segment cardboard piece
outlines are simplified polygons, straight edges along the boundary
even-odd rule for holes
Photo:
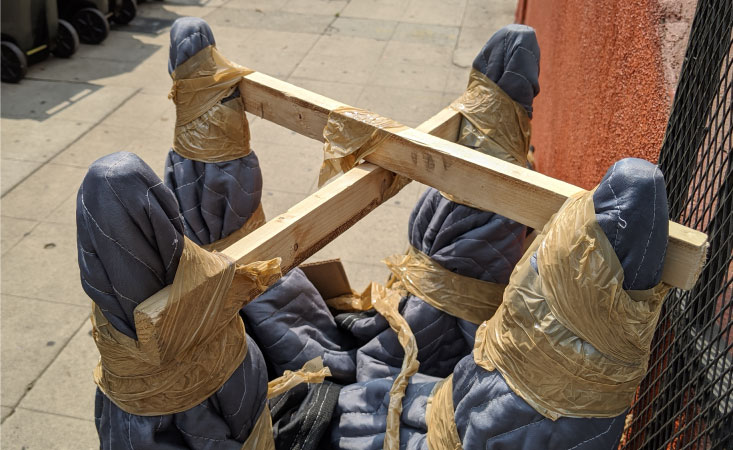
[[[325,300],[345,295],[349,295],[353,293],[343,265],[339,259],[328,260],[302,264],[300,268]]]

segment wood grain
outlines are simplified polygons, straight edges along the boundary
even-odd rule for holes
[[[455,143],[460,123],[460,116],[450,108],[446,108],[418,128],[392,132],[365,160],[388,170],[451,194],[456,198],[494,212],[537,229],[541,228],[559,209],[568,197],[583,189],[573,185],[466,148]],[[248,111],[311,138],[323,141],[322,130],[330,113],[335,109],[347,105],[262,74],[256,72],[247,76],[240,85]],[[707,237],[704,233],[670,222],[669,244],[662,276],[663,281],[678,288],[691,289],[696,282],[707,255]]]

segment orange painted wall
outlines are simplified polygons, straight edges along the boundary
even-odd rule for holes
[[[602,177],[611,164],[621,158],[633,156],[656,162],[663,138],[670,106],[670,89],[666,84],[659,32],[661,14],[656,0],[613,0],[591,1],[569,0],[520,0],[517,9],[518,20],[536,29],[541,51],[540,95],[535,99],[532,142],[536,149],[535,158],[538,171],[586,188],[592,188]]]

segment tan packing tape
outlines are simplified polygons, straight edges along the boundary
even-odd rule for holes
[[[392,120],[366,110],[350,107],[340,107],[333,110],[328,116],[328,120],[323,132],[324,140],[324,159],[320,171],[318,183],[319,187],[335,176],[351,169],[365,157],[374,151],[377,145],[389,135],[382,130],[397,132],[407,128]],[[401,182],[409,184],[409,179]]]
[[[180,155],[189,159],[209,163],[229,161],[243,157],[250,153],[250,133],[243,100],[241,95],[224,103],[219,103],[225,98],[233,94],[242,78],[253,71],[233,63],[220,54],[213,45],[201,50],[180,66],[171,74],[174,80],[169,96],[176,106],[176,122],[173,149]]]
[[[496,84],[481,73],[472,68],[467,89],[457,100],[452,103],[451,107],[460,113],[468,121],[467,125],[462,127],[457,143],[477,150],[477,151],[526,167],[531,131],[530,121],[528,115],[522,106],[515,102],[500,88]]]
[[[326,304],[331,308],[338,311],[347,312],[353,312],[366,311],[372,308],[371,295],[372,283],[371,283],[361,295],[352,290],[352,294],[338,296],[325,300]]]
[[[399,294],[400,298],[408,293],[402,288],[401,284],[394,282],[387,288],[376,282],[371,282],[360,295],[352,290],[352,294],[339,296],[325,300],[328,306],[335,310],[347,312],[362,311],[371,310],[374,306],[375,299],[385,295],[387,293],[391,293],[395,292]]]
[[[512,390],[543,415],[554,420],[560,417],[614,417],[623,413],[630,405],[637,387],[647,369],[651,341],[668,286],[662,284],[645,291],[623,291],[623,269],[609,241],[596,221],[591,191],[577,194],[569,198],[561,209],[548,223],[517,265],[505,293],[503,302],[494,317],[480,326],[476,334],[474,361],[488,371],[499,369]],[[536,250],[539,276],[530,265],[530,257]]]
[[[417,358],[417,345],[413,334],[409,326],[397,309],[402,296],[398,291],[384,287],[373,282],[370,290],[374,307],[387,321],[392,329],[397,335],[400,343],[405,353],[401,369],[394,381],[389,393],[389,401],[383,449],[388,450],[396,450],[400,449],[399,440],[399,434],[400,418],[402,410],[402,402],[410,377],[418,371],[419,365]]]
[[[406,290],[432,306],[450,315],[478,324],[492,317],[498,307],[501,303],[505,285],[480,280],[458,274],[444,268],[433,260],[429,256],[410,246],[406,254],[390,256],[383,261]]]
[[[273,432],[271,412],[266,401],[265,406],[259,416],[249,435],[242,446],[240,450],[275,450],[274,434]]]
[[[516,103],[493,82],[480,72],[472,69],[467,90],[450,105],[468,121],[461,129],[457,143],[514,164],[527,167],[531,128],[528,115],[522,106]],[[451,194],[441,191],[441,195],[450,201],[477,209],[484,210],[468,201],[460,199]]]
[[[492,316],[501,302],[505,285],[493,283],[459,275],[442,267],[428,256],[410,245],[405,254],[397,254],[383,260],[393,274],[388,285],[389,290],[398,291],[402,297],[409,292],[439,310],[479,325]],[[325,300],[329,307],[341,311],[365,311],[372,308],[373,298],[379,295],[381,287],[378,283],[372,283],[360,294],[354,293]]]
[[[101,356],[94,373],[95,382],[108,398],[127,413],[145,416],[171,414],[187,410],[209,397],[222,385],[242,362],[247,352],[244,325],[238,311],[252,298],[252,294],[262,292],[281,276],[279,259],[240,265],[220,253],[207,252],[184,236],[184,247],[168,299],[162,309],[151,309],[153,297],[138,305],[134,313],[138,340],[133,339],[116,330],[106,319],[99,308],[94,304],[92,318],[94,339]]]
[[[455,417],[452,392],[453,386],[453,375],[450,376],[436,383],[427,401],[426,416],[427,432],[426,439],[429,450],[462,450],[462,446],[455,421]]]
[[[326,377],[331,375],[329,367],[324,367],[322,357],[319,356],[311,360],[307,361],[301,369],[294,371],[286,370],[282,376],[274,379],[268,383],[268,391],[267,398],[270,399],[282,394],[303,383],[322,383]]]

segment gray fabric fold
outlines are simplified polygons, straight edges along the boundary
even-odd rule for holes
[[[494,82],[515,101],[524,107],[531,119],[532,116],[532,105],[534,97],[540,93],[539,79],[540,59],[540,50],[534,29],[528,26],[519,24],[512,24],[504,27],[495,33],[485,45],[474,60],[472,66],[476,70],[482,73]]]
[[[330,444],[333,449],[356,450],[375,450],[383,448],[389,400],[389,394],[394,378],[390,377],[360,382],[342,388],[335,413],[330,436]],[[406,390],[401,417],[400,434],[400,449],[427,449],[425,438],[426,429],[425,422],[425,411],[427,400],[435,384],[439,379],[418,373],[412,377]]]
[[[323,448],[321,440],[327,431],[338,399],[341,386],[329,381],[317,384],[302,384],[283,394],[269,401],[273,422],[273,429],[275,437],[275,445],[277,450],[317,450]]]
[[[211,45],[216,45],[212,30],[208,24],[202,19],[195,17],[183,17],[177,19],[172,26],[170,32],[170,39],[168,71],[171,75],[175,69],[201,50]]]
[[[616,449],[625,421],[625,413],[613,418],[574,418],[562,417],[555,421],[545,418],[512,391],[498,371],[488,372],[474,363],[472,355],[469,355],[460,362],[455,371],[453,382],[453,395],[456,425],[464,449],[503,449],[507,448],[529,450],[540,448],[551,450],[575,449],[580,450],[605,449]]]
[[[183,247],[183,223],[175,198],[150,168],[138,157],[131,153],[122,152],[102,157],[91,165],[77,194],[77,244],[82,287],[116,329],[136,339],[133,315],[134,308],[155,292],[173,281]]]
[[[613,248],[624,270],[624,290],[647,290],[659,284],[667,249],[669,217],[665,184],[663,175],[656,164],[637,158],[625,158],[615,163],[607,172],[599,184],[593,196],[597,221]],[[537,271],[536,253],[530,259],[531,266]]]
[[[258,159],[254,152],[236,160],[217,163],[205,163],[184,158],[171,149],[167,156],[165,166],[165,184],[174,194],[180,206],[184,223],[186,236],[200,245],[206,245],[223,238],[240,229],[260,205],[263,181]]]
[[[668,211],[666,189],[662,173],[656,165],[644,160],[633,158],[626,158],[615,163],[606,173],[593,196],[597,221],[610,241],[624,269],[624,289],[643,290],[652,288],[660,282],[663,262],[667,249],[669,215]]]
[[[135,339],[133,313],[135,306],[173,281],[183,245],[183,225],[174,196],[140,158],[131,153],[116,153],[100,159],[92,164],[80,187],[77,199],[77,229],[79,264],[84,289],[116,329]],[[265,362],[255,342],[248,337],[249,350],[246,358],[215,395],[187,411],[170,415],[145,417],[128,414],[119,408],[97,389],[95,407],[95,421],[102,449],[210,449],[213,441],[218,449],[239,449],[266,403],[267,377]]]
[[[294,268],[265,292],[243,308],[243,314],[246,319],[247,328],[260,345],[266,357],[272,378],[282,375],[285,370],[298,370],[308,361],[319,356],[323,357],[324,365],[330,368],[333,379],[343,383],[353,382],[355,377],[355,344],[353,339],[338,328],[321,295],[300,269]]]

